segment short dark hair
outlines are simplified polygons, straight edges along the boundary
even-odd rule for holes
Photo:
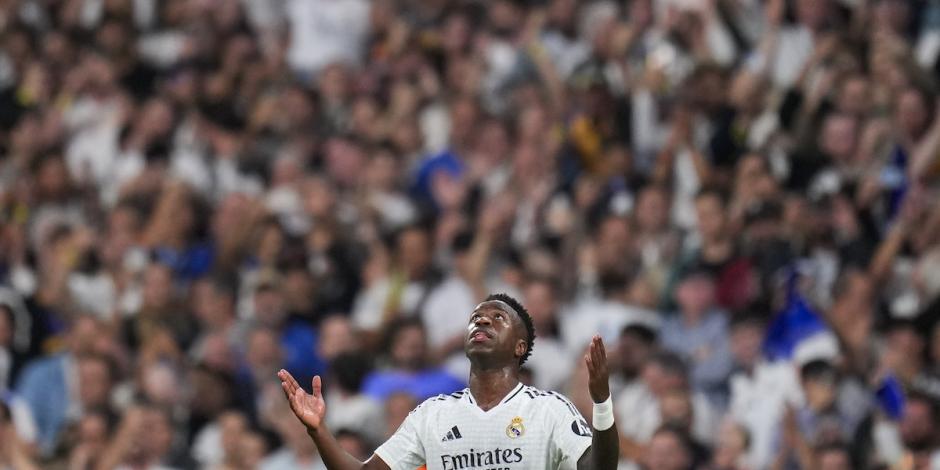
[[[373,363],[368,356],[360,353],[352,352],[348,352],[336,356],[330,365],[336,381],[342,389],[352,392],[359,391],[366,376],[372,369]]]
[[[694,198],[695,201],[709,197],[715,197],[723,207],[727,207],[730,197],[725,190],[718,186],[711,185],[702,188],[697,192]]]
[[[626,336],[631,336],[638,339],[650,347],[655,344],[657,340],[657,333],[654,329],[649,327],[646,325],[638,323],[632,323],[624,327],[621,332],[621,337]]]
[[[834,366],[827,360],[823,359],[814,359],[801,366],[800,371],[800,378],[805,381],[830,380],[834,381],[838,380],[838,372]]]
[[[497,301],[504,302],[516,311],[523,323],[526,329],[526,343],[527,347],[526,351],[520,359],[519,365],[524,364],[531,354],[533,349],[536,336],[534,325],[531,316],[519,301],[507,294],[503,293],[496,293],[488,296],[484,301]]]
[[[695,462],[695,447],[693,437],[683,428],[674,424],[667,423],[662,425],[654,432],[654,436],[656,435],[669,434],[676,438],[686,453],[690,461]]]
[[[924,404],[928,407],[928,411],[933,422],[940,422],[940,400],[939,400],[928,392],[920,389],[915,384],[915,389],[907,393],[906,400],[908,404],[915,402],[920,402]]]
[[[652,356],[649,360],[649,363],[659,367],[668,374],[681,377],[684,380],[688,380],[689,371],[688,370],[688,366],[681,356],[669,351],[659,351]]]
[[[420,329],[422,333],[426,333],[426,329],[422,320],[417,317],[405,317],[396,319],[389,324],[382,339],[382,348],[384,353],[391,353],[393,345],[402,331],[413,328]]]

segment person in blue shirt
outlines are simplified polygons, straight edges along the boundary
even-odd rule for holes
[[[427,365],[427,336],[421,320],[408,318],[397,321],[391,326],[387,335],[384,350],[388,356],[389,367],[374,372],[367,376],[363,385],[363,392],[367,395],[382,401],[395,393],[406,392],[420,401],[439,394],[448,394],[464,388],[467,383],[450,375],[443,368]]]
[[[727,313],[720,309],[715,303],[715,281],[710,271],[702,267],[696,267],[685,272],[676,290],[676,296],[679,309],[676,314],[668,316],[664,319],[661,331],[662,344],[665,348],[678,354],[686,359],[690,365],[690,378],[696,390],[706,394],[713,404],[722,408],[727,405],[728,395],[726,382],[732,371],[733,359],[730,348],[730,333]]]

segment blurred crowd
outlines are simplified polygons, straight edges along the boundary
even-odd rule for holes
[[[470,366],[461,353],[469,312],[489,292],[506,292],[524,301],[539,335],[524,374],[526,382],[567,394],[587,417],[592,411],[582,353],[595,331],[608,343],[623,469],[674,470],[705,469],[940,469],[940,60],[940,0],[0,0],[0,469],[322,469],[316,448],[290,412],[274,373],[284,367],[306,385],[316,373],[324,376],[328,423],[350,454],[365,459],[424,398],[464,388]]]

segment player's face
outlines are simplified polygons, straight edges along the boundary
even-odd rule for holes
[[[521,321],[511,309],[502,302],[496,301],[489,301],[479,304],[470,315],[465,342],[465,350],[468,356],[478,354],[484,354],[507,358],[516,358],[521,357],[525,350],[525,342],[519,338],[517,326],[521,328]]]

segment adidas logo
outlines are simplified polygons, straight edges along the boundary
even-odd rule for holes
[[[445,442],[457,440],[463,438],[458,429],[455,425],[444,437],[441,442]]]

